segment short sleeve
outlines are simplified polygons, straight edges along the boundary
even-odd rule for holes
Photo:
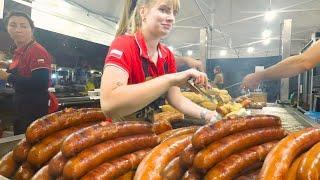
[[[168,50],[169,52],[167,61],[168,63],[168,68],[169,66],[168,70],[168,73],[176,73],[177,71],[176,63],[173,53],[169,50]]]
[[[130,66],[131,62],[130,53],[130,40],[128,36],[120,36],[113,41],[110,47],[107,55],[105,59],[105,65],[114,65],[121,68],[129,73],[131,69]]]
[[[37,46],[35,47],[33,47],[30,51],[30,68],[31,72],[38,69],[44,69],[42,68],[49,69],[51,68],[51,58],[49,54],[44,48],[41,48]]]

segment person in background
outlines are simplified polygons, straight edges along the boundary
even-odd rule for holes
[[[219,88],[219,89],[223,89],[224,82],[224,78],[223,73],[220,66],[215,66],[213,71],[214,75],[214,80],[212,82],[212,87]]]
[[[8,72],[0,70],[0,79],[5,80],[13,84],[15,91],[13,101],[18,118],[14,120],[13,126],[15,135],[24,133],[29,124],[38,118],[47,114],[48,113],[49,93],[48,95],[49,79],[51,70],[51,58],[46,49],[36,42],[33,36],[34,25],[32,20],[27,14],[20,12],[11,12],[5,19],[5,25],[6,29],[16,46],[14,51],[12,63],[8,66]]]
[[[93,76],[95,75],[89,73],[85,88],[85,90],[86,92],[91,91],[93,91],[95,89],[94,78]]]
[[[194,69],[192,69],[176,73],[176,64],[173,53],[167,47],[160,43],[161,38],[169,34],[174,22],[180,6],[180,0],[127,0],[125,6],[120,25],[117,33],[117,37],[112,43],[105,61],[105,66],[103,76],[101,82],[101,107],[103,112],[114,120],[118,120],[124,117],[133,114],[137,119],[153,120],[148,115],[149,109],[159,109],[159,106],[163,105],[166,98],[170,104],[183,113],[192,117],[204,119],[207,121],[214,121],[219,119],[219,114],[214,111],[210,111],[195,104],[183,96],[180,90],[180,86],[184,86],[189,79],[194,79],[196,84],[207,86],[207,75]]]
[[[292,77],[301,73],[308,70],[312,69],[320,63],[320,41],[318,41],[315,43],[309,48],[304,52],[298,55],[293,56],[289,57],[270,67],[261,71],[247,75],[243,80],[242,85],[243,88],[247,89],[251,89],[257,87],[260,83],[261,82],[265,80],[273,80],[283,78]]]

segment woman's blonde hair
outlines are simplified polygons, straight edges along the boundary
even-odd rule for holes
[[[120,20],[119,28],[117,29],[116,36],[117,37],[126,33],[130,33],[131,34],[135,33],[139,28],[140,30],[142,23],[142,19],[139,12],[140,7],[144,5],[145,6],[151,7],[157,0],[126,0],[124,7],[122,16]],[[178,12],[180,7],[180,0],[169,0],[167,1],[172,1],[173,5],[173,10],[177,12]]]

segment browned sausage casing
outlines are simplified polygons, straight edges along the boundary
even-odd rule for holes
[[[260,169],[259,169],[255,171],[246,175],[241,176],[237,178],[234,179],[236,180],[257,180],[258,178],[259,172],[260,174]]]
[[[67,161],[67,159],[63,156],[61,152],[60,152],[54,156],[50,161],[48,165],[49,173],[52,177],[58,177],[62,175],[63,173],[63,169]]]
[[[92,170],[80,179],[83,179],[81,180],[100,179],[116,179],[121,176],[132,170],[136,169],[139,164],[145,156],[151,149],[144,149],[146,150],[142,150],[132,153],[128,154],[116,159],[109,162],[106,162],[102,164],[96,168]]]
[[[193,162],[194,158],[198,151],[197,150],[193,148],[192,144],[189,145],[181,152],[180,157],[180,162],[183,167],[187,167],[190,168],[193,164]]]
[[[135,171],[129,171],[129,172],[123,175],[116,179],[119,180],[133,180],[135,173]]]
[[[145,157],[138,167],[134,178],[135,180],[146,179],[150,179],[154,180],[161,179],[161,173],[165,167],[174,157],[178,156],[181,151],[189,144],[191,139],[191,135],[184,135],[172,138],[171,138],[152,149],[150,153]]]
[[[191,169],[188,169],[185,173],[182,178],[182,180],[200,180],[202,176],[202,175],[193,168],[189,168]]]
[[[129,121],[127,122],[122,122],[112,123],[102,122],[98,124],[85,128],[73,134],[66,138],[62,145],[61,150],[65,157],[70,157],[81,151],[86,148],[95,145],[104,141],[112,139],[131,135],[140,134],[152,133],[152,126],[149,122],[133,121]]]
[[[90,108],[86,108],[84,109],[75,110],[73,109],[68,109],[44,116],[44,117],[40,118],[35,121],[27,128],[26,133],[26,137],[27,141],[31,144],[35,143],[40,140],[54,132],[64,129],[68,127],[77,125],[85,122],[89,122],[103,120],[106,118],[100,109]]]
[[[30,151],[31,146],[26,140],[25,138],[23,139],[14,147],[13,152],[13,157],[16,162],[19,163],[26,161],[28,155],[29,149]]]
[[[206,125],[198,129],[194,134],[192,139],[192,143],[195,149],[201,149],[205,147],[215,141],[220,139],[224,137],[244,130],[260,128],[267,127],[281,126],[281,122],[279,117],[270,115],[256,115],[254,116],[249,116],[241,117],[234,119],[227,119]]]
[[[46,166],[44,166],[39,170],[38,170],[32,178],[31,180],[49,180],[53,179],[50,175],[49,173],[48,166],[47,164]]]
[[[14,179],[17,180],[30,180],[35,173],[34,168],[27,162],[24,163],[20,166],[18,170],[15,174]]]
[[[217,180],[232,179],[236,177],[236,175],[247,167],[251,165],[264,159],[266,156],[277,143],[277,141],[273,142],[270,142],[250,148],[239,153],[234,154],[222,161],[217,164],[207,172],[204,179],[207,180]]]
[[[272,179],[276,180],[279,179],[283,179],[288,171],[290,165],[297,155],[313,146],[316,143],[320,141],[320,128],[313,127],[315,128],[307,128],[289,135],[278,143],[275,147],[267,156],[259,175],[259,179],[266,180]]]
[[[94,146],[86,149],[81,152],[69,160],[66,164],[63,171],[63,175],[68,178],[79,178],[84,175],[91,170],[97,167],[104,162],[110,159],[123,155],[139,150],[156,146],[159,141],[158,137],[154,134],[147,134],[143,135],[136,135],[118,138],[101,143]]]
[[[13,158],[13,152],[11,151],[4,156],[2,158],[0,161],[0,175],[4,176],[5,177],[10,178],[15,172],[17,168],[17,165]]]
[[[297,172],[297,179],[300,180],[308,180],[319,179],[320,177],[320,142],[319,142],[313,146],[310,150],[308,150],[302,158]]]
[[[153,124],[153,130],[155,134],[160,134],[170,130],[172,130],[172,128],[171,124],[167,121],[155,121]]]
[[[82,128],[92,125],[94,123],[90,122],[92,123],[87,123],[62,130],[52,134],[49,136],[43,139],[38,143],[31,148],[28,154],[27,161],[37,168],[39,168],[45,163],[50,160],[53,156],[59,152],[62,143],[65,138],[72,133]]]
[[[305,154],[300,155],[298,158],[297,158],[294,160],[289,169],[287,174],[285,176],[284,180],[296,180],[296,178],[299,166],[302,159]]]
[[[270,127],[271,128],[266,128],[254,129],[248,130],[231,135],[221,139],[211,144],[197,153],[194,159],[193,166],[202,172],[205,172],[219,162],[227,157],[232,154],[240,151],[247,148],[267,142],[275,140],[279,140],[285,137],[286,133],[284,129],[280,128]]]
[[[181,166],[181,165],[179,156],[178,156],[168,163],[168,164],[164,169],[161,174],[162,178],[165,180],[177,180],[181,179],[184,174],[186,170],[187,169]]]
[[[191,127],[186,127],[175,129],[168,131],[165,132],[159,135],[161,142],[162,142],[173,137],[175,137],[187,134],[193,133],[200,127],[198,126],[189,126]]]

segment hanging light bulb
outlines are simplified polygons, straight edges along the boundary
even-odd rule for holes
[[[277,13],[276,11],[270,11],[272,10],[266,12],[264,17],[265,21],[270,22],[271,21],[276,17]]]

